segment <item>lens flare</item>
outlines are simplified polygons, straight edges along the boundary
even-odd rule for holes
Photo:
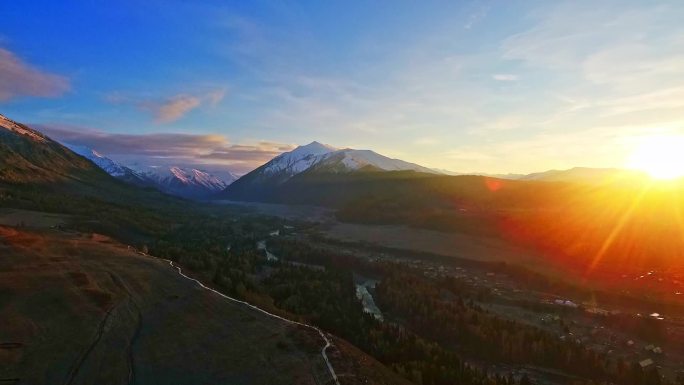
[[[684,176],[684,135],[663,135],[646,137],[642,139],[628,160],[627,166],[630,168],[641,170],[647,173],[652,177],[656,179],[674,179]]]

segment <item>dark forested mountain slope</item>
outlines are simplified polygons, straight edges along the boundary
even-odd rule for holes
[[[0,115],[0,182],[17,183],[60,182],[100,182],[108,179],[108,175],[90,162],[35,130]]]

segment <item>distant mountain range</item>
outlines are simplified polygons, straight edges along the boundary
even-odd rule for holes
[[[206,199],[213,198],[249,201],[293,202],[308,204],[334,204],[346,196],[365,194],[382,187],[374,186],[370,191],[363,191],[358,184],[362,179],[367,184],[399,178],[406,180],[433,177],[457,177],[473,174],[461,174],[429,168],[402,160],[389,158],[370,150],[340,149],[315,141],[279,155],[241,178],[227,171],[220,174],[181,165],[166,166],[124,165],[90,148],[66,144],[68,149],[37,131],[0,115],[0,179],[19,181],[28,178],[32,180],[61,180],[78,179],[83,172],[95,173],[82,157],[88,159],[100,169],[119,180],[141,187],[151,187],[168,194],[194,199]],[[590,184],[629,181],[647,176],[641,172],[617,169],[585,168],[579,167],[567,170],[553,170],[525,175],[512,174],[500,175],[483,175],[487,177],[523,181],[568,182]]]
[[[621,181],[630,181],[635,179],[645,178],[649,176],[645,173],[640,171],[611,168],[598,168],[576,167],[566,170],[553,170],[525,175],[513,179],[524,180],[531,180],[555,182],[573,182],[595,184],[620,182]]]
[[[208,172],[193,168],[173,166],[147,166],[136,170],[139,176],[143,178],[161,191],[169,194],[192,199],[204,199],[209,198],[222,191],[231,183],[237,179],[237,176],[229,173],[230,179],[221,178]]]
[[[504,174],[496,174],[476,172],[472,173],[463,173],[440,169],[433,170],[441,174],[454,176],[465,175],[478,175],[501,179],[518,180],[556,182],[569,182],[589,184],[594,184],[611,183],[621,181],[631,181],[635,178],[644,178],[649,176],[646,173],[641,171],[613,168],[602,168],[574,167],[574,168],[562,170],[551,170],[527,174],[516,174],[512,173]]]
[[[76,153],[90,160],[113,177],[141,187],[152,187],[168,194],[191,199],[206,199],[220,192],[238,177],[228,172],[224,173],[224,177],[220,178],[207,172],[190,167],[168,166],[145,166],[139,165],[125,166],[87,147],[68,144],[64,144],[70,149]]]
[[[335,201],[330,195],[337,195],[333,188],[329,186],[325,189],[327,197],[316,196],[315,191],[304,189],[305,185],[313,189],[315,184],[320,188],[320,181],[340,183],[338,189],[350,189],[348,182],[361,180],[388,179],[387,173],[395,173],[397,177],[408,178],[419,178],[445,176],[459,177],[476,175],[491,178],[525,181],[561,182],[591,184],[612,183],[624,181],[632,181],[636,178],[645,178],[646,174],[636,171],[605,168],[588,168],[578,167],[567,170],[554,170],[530,174],[502,174],[458,173],[445,170],[429,168],[397,159],[393,159],[369,150],[341,149],[315,141],[279,155],[260,167],[245,175],[226,188],[218,197],[222,199],[248,201],[263,201],[309,203],[314,204]],[[312,197],[312,202],[303,201],[303,197]]]

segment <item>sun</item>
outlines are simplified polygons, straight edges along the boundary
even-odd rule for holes
[[[656,136],[650,136],[642,138],[631,155],[628,160],[627,167],[640,170],[645,172],[655,179],[672,179],[684,177],[684,135],[660,135]]]

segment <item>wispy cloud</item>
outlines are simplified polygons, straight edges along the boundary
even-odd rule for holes
[[[479,5],[479,7],[469,15],[467,20],[463,27],[463,28],[468,30],[472,28],[486,17],[489,12],[492,6],[488,4]]]
[[[90,114],[107,121],[108,129],[132,130],[151,122],[140,119],[140,110],[159,124],[175,122],[174,131],[201,126],[211,130],[219,127],[245,143],[205,142],[189,151],[188,159],[199,162],[241,162],[254,165],[281,150],[258,139],[302,141],[321,140],[339,146],[352,146],[384,151],[427,166],[452,169],[525,172],[550,167],[571,167],[591,158],[595,166],[620,166],[621,148],[611,139],[638,129],[642,132],[667,127],[684,133],[684,81],[684,26],[680,21],[684,7],[675,1],[651,4],[635,1],[524,2],[519,4],[475,0],[471,2],[452,2],[452,8],[398,4],[413,23],[407,30],[405,18],[379,13],[372,18],[359,18],[352,29],[344,29],[357,15],[345,13],[354,7],[345,7],[324,23],[310,23],[314,16],[331,17],[327,11],[321,14],[306,6],[291,7],[290,13],[268,9],[242,15],[232,6],[210,6],[202,15],[207,22],[193,30],[187,37],[198,44],[188,62],[154,63],[153,69],[172,64],[182,68],[162,72],[170,77],[142,83],[140,89],[164,90],[152,93],[111,94],[108,100],[131,108],[102,107],[112,114]],[[215,84],[231,84],[231,101],[204,115],[212,106],[218,106],[227,94]],[[36,114],[36,120],[57,121],[70,110],[60,105],[60,116]],[[60,121],[102,127],[92,119],[68,117]],[[168,89],[171,82],[183,87]],[[547,164],[538,160],[554,158]],[[212,52],[203,58],[204,49]]]
[[[498,81],[509,82],[520,80],[518,76],[513,74],[493,74],[491,78]]]
[[[208,102],[210,106],[214,107],[220,103],[224,98],[226,94],[226,89],[219,89],[214,91],[213,91],[206,94],[205,97]]]
[[[10,100],[21,96],[42,97],[56,97],[62,95],[70,89],[70,82],[66,77],[42,71],[30,65],[19,58],[12,52],[4,48],[0,48],[0,102]]]
[[[201,94],[197,95],[185,94],[178,94],[168,98],[162,99],[151,99],[131,97],[117,92],[112,93],[106,96],[105,100],[114,104],[125,104],[132,105],[144,111],[150,112],[153,115],[156,122],[162,124],[174,122],[182,118],[188,113],[202,105],[216,106],[225,98],[226,90],[222,88]]]
[[[504,40],[501,47],[504,59],[522,61],[528,68],[553,80],[554,84],[547,87],[563,94],[563,98],[578,101],[573,103],[572,112],[594,117],[595,121],[618,114],[632,114],[639,112],[654,114],[659,110],[671,110],[682,105],[676,100],[684,86],[681,81],[684,77],[684,41],[681,37],[684,33],[684,29],[678,21],[678,16],[681,12],[674,3],[656,6],[626,7],[616,8],[608,4],[598,6],[579,2],[562,4],[535,12],[533,16],[538,22],[528,29]],[[578,28],[576,20],[582,20],[582,28]],[[576,116],[563,114],[568,117]]]
[[[200,158],[215,161],[223,161],[227,160],[233,162],[241,162],[261,164],[280,154],[280,153],[292,150],[294,147],[293,145],[271,142],[263,141],[253,145],[236,144],[215,149],[209,153],[200,155]]]
[[[226,168],[237,173],[243,173],[252,170],[280,153],[293,149],[294,145],[264,141],[253,144],[233,144],[223,135],[165,133],[136,134],[119,134],[81,127],[58,125],[33,125],[52,138],[64,143],[86,146],[114,159],[150,165],[177,164],[200,167],[209,170],[220,168]]]
[[[637,2],[622,6],[617,3],[561,2],[540,4],[532,9],[521,7],[520,23],[507,30],[510,35],[497,35],[486,43],[463,50],[457,36],[469,33],[453,24],[427,36],[418,35],[386,56],[369,61],[363,56],[354,61],[354,70],[348,72],[315,70],[280,55],[274,66],[268,61],[255,61],[268,75],[268,86],[254,91],[254,100],[266,101],[269,107],[259,118],[265,125],[324,134],[334,144],[352,137],[363,138],[364,145],[376,149],[383,147],[406,153],[409,160],[433,167],[523,172],[546,168],[537,159],[549,159],[554,167],[570,167],[585,162],[592,151],[593,166],[619,167],[625,149],[592,141],[598,135],[614,138],[634,130],[645,131],[659,127],[684,126],[681,114],[684,71],[684,29],[676,17],[682,13],[664,6],[646,6]],[[471,19],[475,21],[493,11],[471,12]],[[268,34],[259,34],[258,46],[269,45]],[[259,57],[271,58],[270,53],[259,53]],[[437,142],[425,141],[425,137],[438,138]]]
[[[148,104],[149,108],[154,112],[156,121],[160,123],[167,123],[175,121],[179,119],[192,110],[199,106],[202,103],[198,97],[187,95],[178,95],[158,105],[152,104]]]

